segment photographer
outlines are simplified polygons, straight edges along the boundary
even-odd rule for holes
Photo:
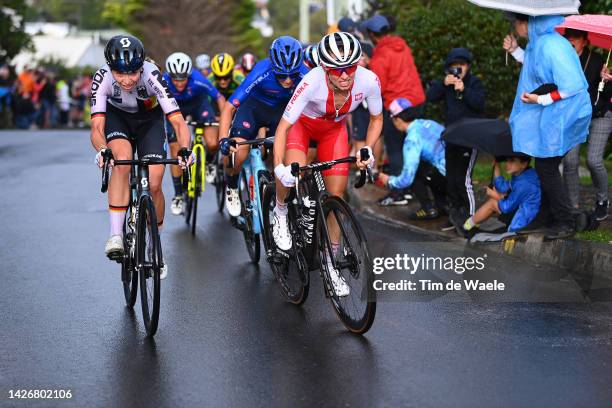
[[[445,61],[444,70],[445,76],[443,80],[434,80],[427,91],[427,102],[433,102],[444,101],[444,119],[446,127],[464,118],[473,117],[480,117],[485,108],[485,88],[480,79],[470,73],[472,58],[470,51],[465,48],[454,48],[449,53]],[[447,190],[450,208],[451,220],[463,221],[475,212],[475,200],[471,178],[473,168],[477,155],[477,150],[446,143],[446,160]],[[452,229],[453,225],[449,224],[442,229]]]

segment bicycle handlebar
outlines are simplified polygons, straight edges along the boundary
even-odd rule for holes
[[[179,165],[178,159],[143,158],[128,160],[114,160],[113,166],[122,165],[134,165],[138,166],[145,165]],[[108,189],[110,166],[110,160],[113,159],[112,151],[108,148],[103,156],[104,158],[104,163],[102,171],[102,181],[101,192],[106,193]],[[187,168],[188,178],[191,178],[189,168]]]
[[[238,142],[234,139],[230,139],[229,143],[233,147],[241,146],[245,145],[249,145],[252,147],[258,147],[264,145],[271,146],[274,142],[275,136],[269,136],[271,137],[255,139],[248,141]],[[235,153],[231,152],[229,157],[230,161],[229,164],[229,168],[234,168],[235,164]]]
[[[298,162],[291,163],[291,171],[293,176],[298,177],[300,172],[311,171],[322,171],[330,169],[335,165],[343,163],[355,163],[358,159],[352,155],[347,157],[325,162],[314,163],[300,167]],[[360,171],[360,177],[354,185],[355,188],[361,188],[368,181],[372,184],[373,179],[370,167]],[[360,148],[360,155],[363,161],[369,160],[369,150],[366,148]]]
[[[197,127],[218,127],[220,123],[216,122],[206,122],[190,121],[186,121],[187,125]]]

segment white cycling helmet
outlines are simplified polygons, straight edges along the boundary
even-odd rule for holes
[[[361,45],[355,36],[346,32],[334,32],[323,37],[317,48],[319,58],[319,62],[322,66],[330,68],[343,68],[351,66],[357,63],[360,59],[362,55]]]
[[[172,79],[183,80],[188,78],[191,72],[192,68],[192,61],[190,57],[186,54],[181,52],[175,52],[168,57],[166,61],[166,70],[169,74]]]
[[[210,68],[211,63],[211,59],[209,55],[207,54],[201,54],[196,57],[195,63],[197,68],[201,70],[207,69]]]

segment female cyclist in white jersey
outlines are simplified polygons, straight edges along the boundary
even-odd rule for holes
[[[290,163],[297,162],[302,166],[306,163],[308,146],[310,139],[317,141],[317,156],[320,161],[327,161],[347,156],[349,149],[346,116],[366,100],[370,114],[370,123],[367,131],[366,146],[370,152],[370,160],[361,162],[358,154],[358,165],[361,169],[374,162],[371,148],[380,136],[383,122],[380,84],[377,76],[367,69],[357,65],[362,53],[359,41],[348,32],[331,33],[323,38],[317,48],[321,65],[311,70],[298,85],[284,112],[275,134],[274,159],[277,193],[277,203],[274,211],[273,234],[276,245],[282,250],[290,250],[292,242],[287,223],[287,207],[284,202],[289,187],[295,186],[295,177],[291,175]],[[326,188],[333,195],[342,196],[348,182],[349,166],[346,162],[323,172]],[[349,287],[341,276],[330,266],[330,276],[336,292],[339,296],[349,295]],[[333,222],[329,226],[332,245],[338,245],[339,229]]]

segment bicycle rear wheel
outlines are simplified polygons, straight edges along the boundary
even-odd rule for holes
[[[133,207],[130,205],[126,214],[123,230],[124,242],[124,254],[122,264],[122,274],[121,274],[126,304],[129,308],[133,308],[136,302],[138,287],[138,274],[135,269],[136,261],[135,247],[136,243],[136,227],[133,219],[134,215]]]
[[[259,262],[260,256],[260,239],[259,234],[255,234],[253,228],[253,223],[252,206],[250,194],[249,182],[246,178],[246,172],[243,170],[240,175],[239,190],[239,197],[241,201],[242,214],[243,222],[244,222],[242,230],[245,243],[251,261],[256,264]]]
[[[156,215],[154,206],[149,196],[143,196],[140,202],[137,232],[138,236],[137,240],[138,246],[138,260],[140,284],[142,313],[147,335],[152,337],[156,333],[159,319],[160,299],[160,271],[162,260],[161,246],[158,232]]]
[[[367,332],[373,324],[376,310],[376,296],[372,286],[374,279],[372,263],[370,254],[365,236],[358,222],[349,207],[341,198],[334,196],[329,196],[323,204],[323,214],[329,229],[330,217],[337,222],[340,231],[337,251],[334,255],[336,259],[339,273],[350,287],[350,295],[343,297],[338,297],[333,290],[330,282],[328,266],[329,254],[331,250],[328,245],[328,240],[324,237],[325,229],[317,228],[319,232],[319,251],[322,271],[326,281],[325,287],[334,309],[342,322],[350,332],[361,334]]]
[[[266,242],[265,245],[268,250],[268,260],[271,268],[280,286],[282,294],[286,297],[289,302],[298,305],[302,304],[306,301],[309,291],[309,270],[307,262],[302,251],[295,242],[292,249],[286,252],[277,249],[272,234],[272,227],[273,211],[276,204],[275,184],[271,180],[263,189],[262,211],[263,215],[263,238]],[[298,231],[292,221],[291,213],[288,217],[292,233]]]

